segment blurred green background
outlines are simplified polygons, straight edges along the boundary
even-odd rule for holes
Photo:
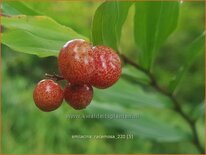
[[[179,115],[170,110],[171,104],[169,100],[152,89],[138,84],[129,82],[123,78],[111,88],[104,90],[94,90],[94,99],[90,106],[85,110],[79,111],[75,111],[65,103],[56,111],[49,113],[43,112],[36,108],[32,97],[33,89],[37,82],[44,78],[44,73],[58,73],[57,61],[56,57],[39,58],[37,56],[19,53],[12,50],[4,45],[2,45],[2,119],[3,123],[2,148],[2,152],[7,154],[50,153],[91,153],[95,154],[100,153],[197,153],[196,148],[191,144],[190,139],[191,136],[189,127]],[[204,31],[204,2],[185,2],[181,4],[179,21],[177,29],[169,38],[162,48],[153,68],[154,73],[161,85],[166,86],[182,64],[188,53],[182,51],[187,45]],[[50,16],[62,25],[68,26],[91,39],[91,23],[95,11],[102,2],[75,2],[57,1],[55,2],[26,2],[26,5],[43,15]],[[185,111],[192,115],[194,109],[204,102],[204,53],[201,53],[184,77],[176,93],[177,97],[181,101]],[[134,14],[134,7],[132,7],[123,28],[121,42],[121,48],[125,54],[132,58],[136,57],[135,52],[136,50],[134,41],[131,36],[133,32],[133,26],[132,22]],[[68,114],[85,114],[94,112],[101,113],[140,114],[141,118],[134,120],[130,120],[72,119],[67,118]],[[108,139],[72,139],[71,136],[77,134],[89,135],[126,134],[134,134],[134,138],[126,140]],[[197,124],[199,136],[203,146],[204,144],[204,118],[202,115],[198,120]],[[144,75],[130,67],[123,67],[123,73],[132,73],[144,79]],[[12,10],[12,5],[6,3],[2,6],[11,12],[3,12],[6,14],[19,14],[17,10]],[[181,138],[184,134],[188,138]]]

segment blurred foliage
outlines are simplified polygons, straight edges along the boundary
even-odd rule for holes
[[[94,154],[99,153],[197,153],[196,149],[190,142],[191,135],[188,126],[181,117],[170,109],[172,106],[169,99],[156,92],[148,86],[148,78],[140,72],[129,66],[124,66],[122,77],[119,82],[112,87],[106,90],[99,90],[95,89],[94,99],[90,106],[85,110],[81,111],[76,111],[72,109],[65,103],[56,111],[49,113],[45,113],[38,110],[33,102],[32,94],[35,84],[44,77],[44,73],[58,72],[57,61],[56,57],[47,57],[43,59],[33,55],[18,53],[3,45],[2,50],[2,115],[3,126],[2,145],[3,153],[10,154],[47,153],[90,153]],[[182,65],[188,54],[185,50],[187,45],[204,32],[204,2],[185,2],[180,5],[180,15],[177,28],[173,34],[168,38],[157,56],[152,69],[161,85],[166,87]],[[12,15],[16,14],[35,15],[45,15],[61,24],[69,27],[86,37],[91,39],[91,33],[92,20],[95,11],[102,2],[67,2],[63,1],[55,2],[24,2],[19,3],[9,2],[3,2],[3,10],[5,14]],[[177,96],[183,104],[185,110],[195,117],[199,117],[197,126],[202,145],[204,145],[204,119],[203,115],[204,89],[204,53],[202,52],[197,57],[195,61],[184,75],[179,86],[175,92]],[[136,7],[132,6],[129,11],[128,17],[123,25],[122,36],[119,44],[121,51],[132,59],[138,60],[138,54],[133,37],[133,21]],[[141,114],[140,120],[100,120],[92,119],[88,120],[78,119],[67,119],[67,114],[77,114],[96,113],[118,113]],[[72,139],[70,136],[76,134],[92,135],[97,134],[134,134],[134,139],[128,140],[104,140]]]

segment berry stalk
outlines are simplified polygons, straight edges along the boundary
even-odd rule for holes
[[[45,73],[45,77],[51,79],[55,79],[53,80],[59,81],[64,80],[63,76],[58,75],[54,73],[55,74],[51,74]]]

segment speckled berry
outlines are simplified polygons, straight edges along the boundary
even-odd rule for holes
[[[62,104],[63,98],[63,91],[59,85],[52,80],[46,79],[45,80],[41,80],[37,85],[34,90],[33,94],[33,98],[35,103],[38,108],[44,111],[52,111],[56,109]]]
[[[117,53],[112,49],[108,47],[104,46],[97,46],[93,48],[94,54],[93,52],[93,56],[95,64],[95,70],[93,76],[91,77],[90,84],[95,87],[103,89],[111,86],[120,78],[121,72],[121,61]]]
[[[69,81],[70,83],[75,84],[84,84],[88,83],[92,74],[94,70],[94,64],[92,54],[93,53],[92,46],[87,42],[81,39],[74,39],[76,40],[72,40],[66,43],[63,48],[62,48],[58,57],[58,63],[59,69],[65,79]]]
[[[86,84],[82,85],[73,85],[69,84],[65,87],[64,92],[64,97],[68,104],[72,107],[77,110],[80,110],[86,108],[90,103],[93,97],[93,88],[89,85]]]

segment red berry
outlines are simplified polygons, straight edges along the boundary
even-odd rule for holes
[[[117,53],[112,49],[108,47],[104,46],[97,46],[93,48],[93,56],[95,64],[95,70],[93,75],[90,81],[90,84],[98,88],[103,88],[101,89],[107,88],[111,86],[120,78],[121,72],[121,61]]]
[[[65,79],[69,81],[70,83],[75,84],[85,84],[89,82],[92,72],[93,74],[94,68],[94,64],[92,54],[93,53],[92,46],[87,42],[81,39],[76,39],[68,42],[67,42],[61,50],[58,59],[58,63],[60,71]]]
[[[61,104],[63,100],[63,91],[59,85],[52,80],[46,79],[45,80],[41,80],[37,85],[34,90],[33,94],[33,98],[35,103],[38,108],[44,111],[52,111],[58,108]]]
[[[74,85],[68,84],[64,90],[64,95],[65,99],[68,103],[70,105],[75,109],[78,110],[86,108],[90,103],[93,97],[93,88],[89,85],[83,84],[85,85]]]

